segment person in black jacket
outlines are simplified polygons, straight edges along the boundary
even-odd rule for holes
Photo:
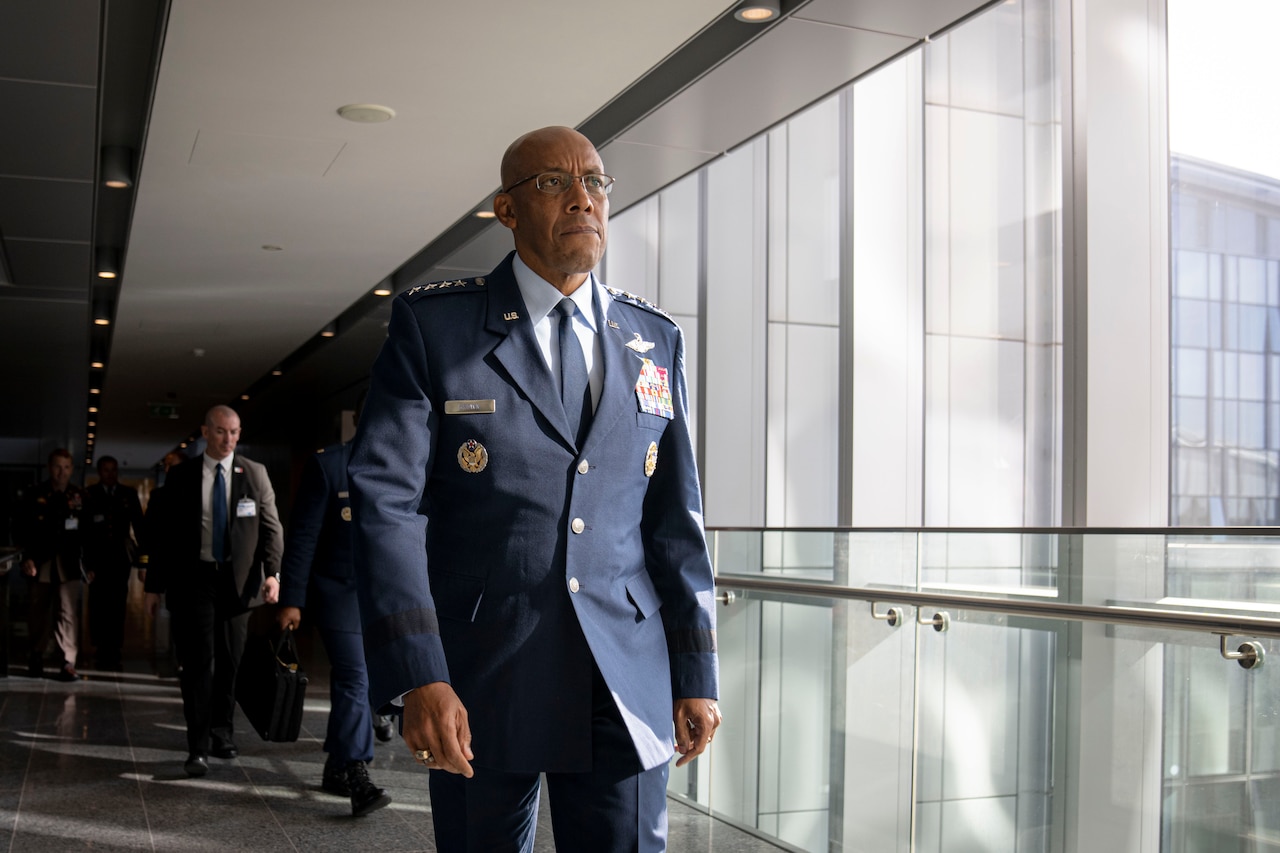
[[[143,513],[136,489],[120,484],[117,459],[104,455],[98,462],[99,482],[87,488],[86,511],[88,525],[84,545],[85,568],[94,576],[89,588],[89,628],[95,651],[96,664],[99,669],[120,670],[128,585],[137,547],[135,536],[139,535],[143,525]]]
[[[84,491],[70,482],[73,466],[70,452],[60,447],[48,456],[49,479],[34,488],[26,501],[19,526],[19,538],[23,551],[22,571],[32,579],[28,625],[31,642],[28,675],[35,678],[43,676],[43,653],[49,637],[51,611],[57,610],[57,619],[52,633],[63,654],[63,663],[56,678],[65,681],[77,681],[78,607],[82,576],[82,533],[84,525]]]

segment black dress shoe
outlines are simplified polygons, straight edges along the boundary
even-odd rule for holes
[[[189,777],[203,777],[208,773],[209,767],[206,755],[196,753],[191,753],[184,764],[184,770]]]
[[[373,724],[375,735],[378,741],[385,743],[390,741],[394,734],[394,724],[390,716],[373,715]]]
[[[234,759],[238,757],[238,750],[233,741],[215,738],[209,754],[221,759]]]
[[[382,808],[390,803],[391,799],[382,788],[375,786],[369,778],[365,761],[353,761],[347,767],[346,771],[353,816],[362,816]]]
[[[327,792],[338,796],[349,797],[351,792],[347,779],[346,765],[336,763],[331,757],[326,760],[322,780],[322,789]]]
[[[70,664],[64,664],[57,675],[55,679],[65,682],[74,682],[80,680],[81,676],[77,673],[74,667]]]

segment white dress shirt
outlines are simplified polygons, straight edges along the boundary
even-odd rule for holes
[[[233,454],[223,459],[212,459],[207,452],[202,455],[202,510],[201,561],[214,562],[212,551],[212,504],[211,497],[216,475],[215,466],[220,463],[223,467],[223,474],[225,485],[225,494],[229,523],[231,516],[231,479]]]
[[[560,315],[556,309],[564,294],[529,268],[517,254],[513,260],[514,274],[540,349],[558,391],[561,381],[558,335]],[[603,385],[603,359],[592,295],[601,287],[592,273],[570,296],[577,308],[573,316],[573,328],[583,349],[591,392],[593,412],[598,405]],[[605,318],[608,302],[600,293],[594,301],[601,306],[601,323]]]

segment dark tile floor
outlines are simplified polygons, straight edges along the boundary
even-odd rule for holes
[[[80,668],[86,680],[71,684],[25,677],[25,666],[10,665],[8,678],[0,679],[0,851],[122,850],[187,851],[255,850],[260,851],[434,851],[426,774],[399,740],[377,745],[370,774],[394,798],[390,807],[360,819],[351,818],[348,800],[324,793],[319,785],[325,755],[321,750],[328,709],[327,669],[321,648],[303,634],[303,662],[311,678],[301,734],[297,743],[265,743],[249,730],[236,735],[242,754],[235,760],[210,759],[211,771],[204,779],[190,779],[182,771],[186,743],[177,680],[158,677],[152,655],[134,647],[123,673],[95,671],[89,663]],[[669,850],[762,853],[779,849],[671,800]],[[544,800],[536,851],[553,851]],[[10,650],[10,661],[25,660],[22,640]]]

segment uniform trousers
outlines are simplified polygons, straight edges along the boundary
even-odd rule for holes
[[[176,597],[172,589],[168,596],[177,653],[181,667],[180,682],[190,753],[209,753],[212,735],[227,742],[232,739],[236,672],[244,650],[249,615],[239,600],[230,563],[210,563],[201,561],[193,566],[184,589]]]
[[[593,663],[592,769],[584,773],[546,773],[554,839],[557,853],[657,853],[666,849],[667,825],[666,790],[669,770],[666,763],[646,771],[641,768],[633,743],[599,670]],[[431,770],[429,784],[436,844],[441,853],[533,853],[540,789],[539,773],[508,773],[489,770],[473,762],[474,776],[470,779],[441,770]],[[482,745],[475,744],[478,761],[482,754]]]
[[[324,749],[335,763],[342,765],[356,760],[368,762],[373,758],[374,749],[371,712],[368,695],[368,678],[361,633],[320,627],[319,632],[330,662],[330,697],[331,703]]]
[[[55,579],[49,582],[36,581],[31,584],[28,629],[31,645],[30,657],[34,663],[42,659],[49,638],[51,610],[57,609],[56,619],[53,623],[53,637],[62,652],[65,664],[75,667],[78,654],[78,623],[81,583],[80,579],[61,581],[57,580],[55,572]]]

